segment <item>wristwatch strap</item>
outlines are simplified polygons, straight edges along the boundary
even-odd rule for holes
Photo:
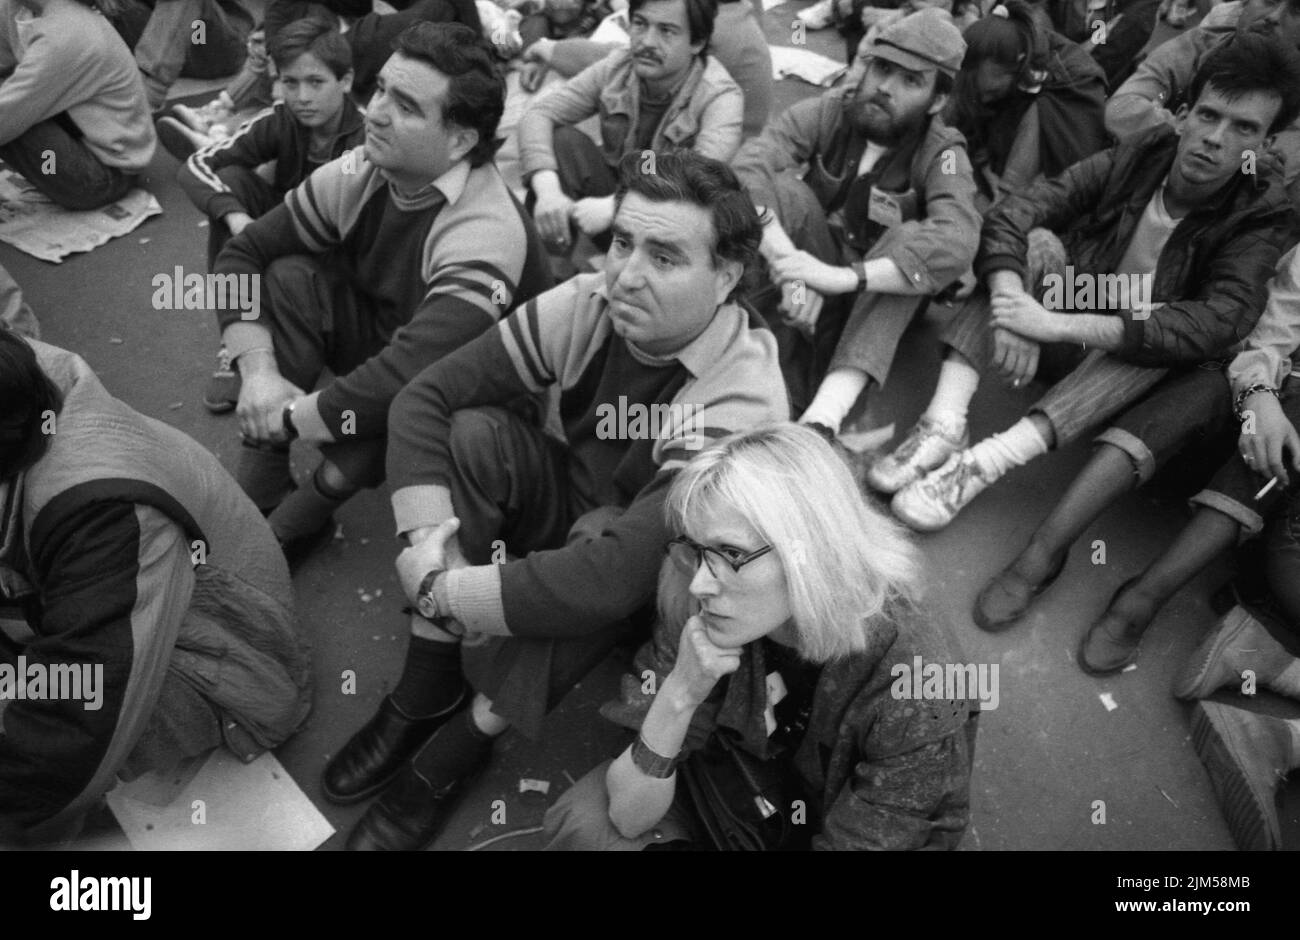
[[[286,404],[282,412],[282,423],[287,436],[288,440],[292,441],[299,437],[299,433],[292,420],[293,411],[296,401]]]
[[[631,758],[634,765],[648,776],[659,779],[665,779],[671,776],[675,771],[678,758],[661,756],[647,745],[639,732],[631,748]]]

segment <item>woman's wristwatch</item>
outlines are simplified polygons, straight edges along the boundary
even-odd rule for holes
[[[634,765],[643,773],[653,778],[660,779],[665,779],[672,776],[675,771],[678,761],[677,757],[666,757],[657,753],[647,745],[642,736],[639,732],[631,748],[631,759]]]
[[[866,272],[865,261],[858,260],[848,265],[857,278],[857,286],[856,290],[860,292],[866,289],[867,283],[867,276]]]

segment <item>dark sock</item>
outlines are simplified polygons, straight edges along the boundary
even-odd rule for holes
[[[331,488],[323,481],[319,466],[309,485],[300,488],[284,499],[268,519],[277,538],[282,542],[310,535],[318,531],[353,493],[341,493]]]
[[[243,490],[264,514],[274,509],[295,488],[289,467],[289,448],[284,445],[258,444],[244,442],[240,450],[236,477]]]
[[[461,669],[461,656],[460,643],[441,642],[412,635],[402,675],[391,697],[404,714],[413,718],[431,717],[454,705],[462,695],[465,685]]]
[[[471,708],[467,708],[437,731],[412,759],[413,768],[436,790],[446,786],[476,771],[488,761],[491,755],[493,738],[477,729],[474,725]]]

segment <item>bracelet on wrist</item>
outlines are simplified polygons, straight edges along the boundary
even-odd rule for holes
[[[1245,422],[1244,412],[1247,400],[1255,394],[1264,393],[1270,394],[1276,399],[1280,401],[1279,390],[1269,385],[1261,383],[1257,383],[1244,388],[1236,397],[1234,405],[1234,414],[1239,422]]]
[[[640,771],[648,776],[658,779],[665,779],[672,776],[676,769],[677,757],[668,757],[659,754],[648,746],[639,732],[631,747],[631,758],[633,763]]]

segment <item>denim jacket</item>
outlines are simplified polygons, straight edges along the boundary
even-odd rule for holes
[[[615,166],[628,150],[639,110],[640,85],[629,49],[618,49],[534,102],[520,119],[518,132],[521,162],[525,181],[538,171],[558,169],[552,146],[553,127],[574,125],[598,113],[602,148],[607,165]],[[667,109],[650,143],[653,150],[689,148],[700,154],[728,163],[741,143],[744,98],[741,90],[717,59],[694,60],[688,76]]]
[[[880,188],[894,195],[902,210],[902,220],[889,226],[872,245],[866,256],[891,260],[922,293],[936,293],[959,278],[969,268],[978,246],[981,221],[975,202],[976,187],[963,135],[936,116],[880,159],[874,171]],[[777,204],[775,191],[779,178],[808,164],[803,179],[828,217],[843,207],[867,143],[863,134],[855,129],[850,117],[856,88],[839,88],[798,103],[773,120],[760,136],[747,142],[732,165],[757,206],[773,207]]]

